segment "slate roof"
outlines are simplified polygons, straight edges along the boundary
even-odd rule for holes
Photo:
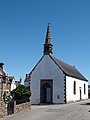
[[[5,70],[3,70],[0,66],[0,76],[7,76],[7,74]]]
[[[85,80],[83,81],[88,81],[75,67],[67,64],[58,59],[51,55],[50,54],[51,59],[57,64],[60,69],[62,69],[63,72],[68,76],[74,77],[78,79]]]
[[[45,44],[51,44],[52,46],[50,35],[50,28],[49,24],[48,24],[46,36]]]

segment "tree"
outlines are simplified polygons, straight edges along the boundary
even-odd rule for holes
[[[23,85],[19,85],[17,88],[11,91],[11,94],[14,100],[20,100],[24,99],[28,100],[31,95],[31,91],[26,87]]]

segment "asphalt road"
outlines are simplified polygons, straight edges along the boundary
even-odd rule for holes
[[[36,106],[36,105],[31,107],[31,109],[23,112],[18,113],[14,115],[12,115],[7,117],[6,120],[90,120],[90,111],[89,113],[90,107],[90,100],[88,100],[84,101],[75,103],[64,104],[54,105],[40,105]]]

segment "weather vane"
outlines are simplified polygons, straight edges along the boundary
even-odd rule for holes
[[[51,23],[48,23],[48,27],[50,24]]]

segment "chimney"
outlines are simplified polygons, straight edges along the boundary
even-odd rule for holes
[[[28,74],[26,74],[26,78],[30,78],[30,75]]]
[[[0,66],[3,70],[3,67],[4,63],[2,62],[1,61]]]
[[[22,78],[20,76],[20,84],[22,82]]]
[[[28,74],[26,74],[26,79],[28,76]]]

